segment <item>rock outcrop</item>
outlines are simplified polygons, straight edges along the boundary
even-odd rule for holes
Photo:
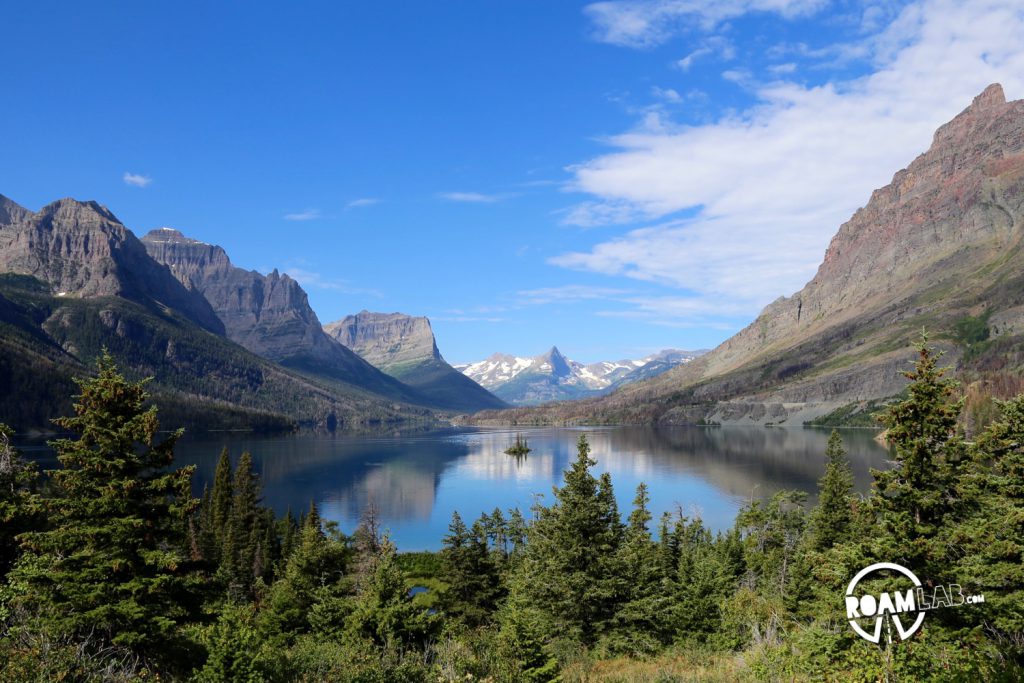
[[[425,317],[416,317],[398,313],[380,313],[364,311],[329,324],[324,328],[333,338],[378,368],[411,387],[429,400],[431,404],[444,409],[470,413],[485,409],[505,407],[503,401],[449,365],[440,354],[429,320]]]
[[[339,342],[382,370],[397,369],[405,365],[416,364],[429,360],[442,360],[429,320],[425,317],[416,317],[398,313],[375,313],[364,310],[357,314],[348,316],[325,326],[325,331]]]
[[[380,371],[325,333],[302,288],[294,279],[275,270],[268,275],[234,266],[223,248],[187,237],[173,228],[159,228],[146,233],[142,241],[152,258],[165,265],[184,286],[205,298],[222,323],[228,338],[260,356],[284,365],[354,385],[385,396],[415,403],[424,403],[422,397]]]

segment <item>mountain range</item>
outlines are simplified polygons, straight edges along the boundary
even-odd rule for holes
[[[870,198],[836,233],[814,278],[799,292],[772,302],[748,326],[710,352],[647,381],[630,384],[606,396],[550,406],[479,415],[478,422],[528,423],[797,424],[846,421],[901,393],[907,381],[901,373],[914,357],[913,345],[924,330],[960,375],[969,402],[981,395],[1011,394],[1023,388],[1024,344],[1024,101],[1007,102],[1000,85],[992,84],[950,122],[937,129],[930,148],[893,176],[891,183],[873,192]]]
[[[530,405],[559,400],[571,400],[600,395],[631,383],[659,375],[678,365],[689,362],[704,352],[668,349],[637,360],[603,361],[586,365],[567,358],[554,346],[546,353],[532,357],[521,357],[497,353],[482,361],[456,365],[456,369],[502,399],[514,405]]]
[[[130,377],[153,376],[150,389],[171,422],[202,428],[287,428],[300,424],[334,428],[358,428],[382,424],[434,421],[440,414],[499,407],[505,404],[443,363],[430,335],[436,369],[431,383],[422,369],[414,387],[381,370],[324,331],[299,283],[275,270],[268,275],[235,267],[221,247],[195,240],[171,228],[155,229],[139,240],[111,211],[95,202],[62,199],[33,212],[0,195],[0,384],[8,389],[0,397],[0,419],[22,429],[47,429],[51,417],[69,412],[75,379],[88,373],[95,358],[106,348]],[[443,395],[448,384],[456,398]]]

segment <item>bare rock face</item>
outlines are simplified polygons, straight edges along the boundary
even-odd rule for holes
[[[304,290],[294,279],[275,270],[268,275],[235,267],[222,247],[187,237],[173,228],[158,228],[146,234],[141,240],[151,257],[164,264],[185,287],[200,294],[210,304],[223,325],[228,338],[260,356],[286,365],[350,383],[398,399],[421,403],[420,398],[396,381],[380,372],[357,355],[325,334]]]
[[[429,321],[426,317],[415,317],[399,313],[376,313],[365,310],[325,326],[324,330],[336,340],[378,368],[409,386],[428,399],[430,404],[444,409],[470,413],[484,409],[505,407],[505,402],[448,364],[441,356]]]
[[[324,330],[341,343],[378,368],[385,370],[392,367],[418,363],[427,360],[441,360],[429,320],[425,317],[414,317],[399,313],[377,313],[364,310],[327,325]]]
[[[228,337],[257,354],[272,360],[281,360],[303,350],[318,355],[329,353],[332,345],[322,332],[318,318],[309,305],[306,293],[297,282],[275,270],[267,276],[235,267],[221,247],[186,237],[179,231],[167,227],[149,231],[141,240],[154,259],[168,266],[173,274],[181,283],[205,297],[223,323]]]
[[[182,286],[167,269],[150,258],[141,242],[108,210],[97,203],[63,199],[43,207],[39,212],[33,213],[4,198],[0,198],[0,271],[30,275],[49,284],[55,295],[77,297],[117,296],[149,305],[155,304],[174,309],[208,330],[223,334],[224,327],[204,298]]]

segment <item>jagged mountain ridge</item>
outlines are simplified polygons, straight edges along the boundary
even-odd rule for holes
[[[180,231],[166,227],[150,231],[141,239],[151,257],[170,268],[170,272],[187,288],[202,295],[222,322],[228,338],[262,357],[310,374],[348,383],[384,396],[412,403],[429,404],[427,399],[380,371],[325,333],[316,314],[309,305],[307,295],[297,281],[275,269],[267,275],[233,266],[224,248],[184,236]]]
[[[668,349],[642,359],[598,362],[585,364],[566,358],[555,346],[547,352],[534,357],[521,357],[497,353],[482,361],[455,366],[460,371],[513,405],[529,405],[558,400],[571,400],[597,395],[632,382],[664,372],[681,363],[688,362],[701,353]]]
[[[461,374],[446,362],[439,352],[430,322],[426,317],[416,317],[398,313],[375,313],[364,310],[359,313],[326,325],[325,332],[382,371],[391,375],[429,399],[432,404],[445,409],[472,412],[490,408],[502,408],[506,404],[471,379]]]
[[[355,384],[311,378],[253,354],[225,337],[223,324],[202,294],[183,285],[166,266],[152,259],[141,242],[111,212],[96,203],[63,199],[33,213],[5,198],[0,205],[0,384],[8,389],[0,399],[0,420],[22,428],[51,428],[48,418],[68,412],[74,387],[72,378],[86,375],[103,347],[109,350],[126,373],[134,377],[154,376],[150,387],[176,423],[205,428],[286,428],[300,423],[337,427],[431,419],[427,409],[402,405]],[[390,383],[401,385],[356,357],[356,362]]]
[[[870,201],[838,229],[814,278],[799,292],[769,304],[750,325],[701,358],[647,381],[632,384],[602,398],[540,410],[481,416],[481,421],[560,423],[617,422],[687,424],[710,422],[798,424],[836,409],[891,397],[901,391],[906,381],[899,373],[913,355],[911,344],[924,327],[947,353],[947,362],[957,364],[967,343],[956,332],[959,321],[984,317],[1004,350],[1024,342],[1024,259],[1021,227],[1024,222],[1024,101],[1007,102],[999,84],[987,87],[963,112],[937,130],[930,148],[871,195]]]
[[[203,296],[184,288],[166,269],[150,259],[144,246],[109,210],[94,202],[81,202],[66,198],[47,205],[37,212],[33,212],[0,195],[0,271],[32,276],[49,284],[54,295],[84,298],[106,296],[118,296],[147,305],[161,305],[174,309],[211,332],[222,335],[225,328]]]

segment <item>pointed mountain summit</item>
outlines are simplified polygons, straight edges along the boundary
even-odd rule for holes
[[[165,227],[152,230],[141,239],[152,258],[170,268],[170,272],[186,287],[204,297],[221,321],[228,338],[262,357],[313,375],[339,381],[399,400],[423,404],[423,397],[394,380],[327,335],[309,304],[307,294],[294,279],[275,270],[267,275],[235,267],[222,247],[187,237],[177,230]]]
[[[167,422],[195,429],[291,429],[300,424],[332,428],[429,419],[429,413],[418,400],[415,405],[397,404],[394,396],[414,395],[413,391],[378,371],[336,343],[336,350],[392,394],[375,393],[364,384],[314,378],[256,355],[225,336],[225,324],[190,278],[180,278],[150,256],[144,244],[107,209],[97,203],[63,199],[32,213],[5,198],[0,204],[0,382],[8,390],[0,393],[0,416],[18,429],[52,429],[51,418],[70,412],[75,379],[92,373],[97,355],[108,351],[128,377],[152,377],[149,387]],[[165,239],[200,251],[195,270],[214,269],[227,259],[223,252],[171,231],[162,231]]]
[[[472,380],[464,376],[447,363],[439,352],[430,322],[426,317],[416,317],[398,313],[377,313],[364,310],[324,326],[326,333],[379,369],[401,381],[429,399],[432,405],[449,410],[468,412],[504,407],[505,403]]]
[[[167,269],[150,259],[143,244],[109,210],[93,201],[79,201],[67,198],[51,203],[34,214],[6,199],[0,206],[0,219],[6,219],[7,223],[0,223],[0,271],[32,276],[50,285],[54,294],[78,298],[119,296],[150,307],[168,306],[211,332],[223,335],[224,327],[204,298],[182,286]]]
[[[893,176],[892,183],[873,192],[867,204],[838,229],[814,278],[797,293],[774,301],[747,327],[701,358],[647,381],[632,384],[608,396],[550,409],[529,419],[557,422],[765,423],[798,424],[835,413],[849,415],[899,393],[907,381],[899,374],[913,353],[912,344],[923,328],[947,351],[946,362],[964,365],[974,376],[997,382],[1022,369],[1011,350],[1024,339],[1024,178],[1024,100],[1007,102],[1001,86],[994,83],[977,96],[967,108],[936,131],[930,148]]]

